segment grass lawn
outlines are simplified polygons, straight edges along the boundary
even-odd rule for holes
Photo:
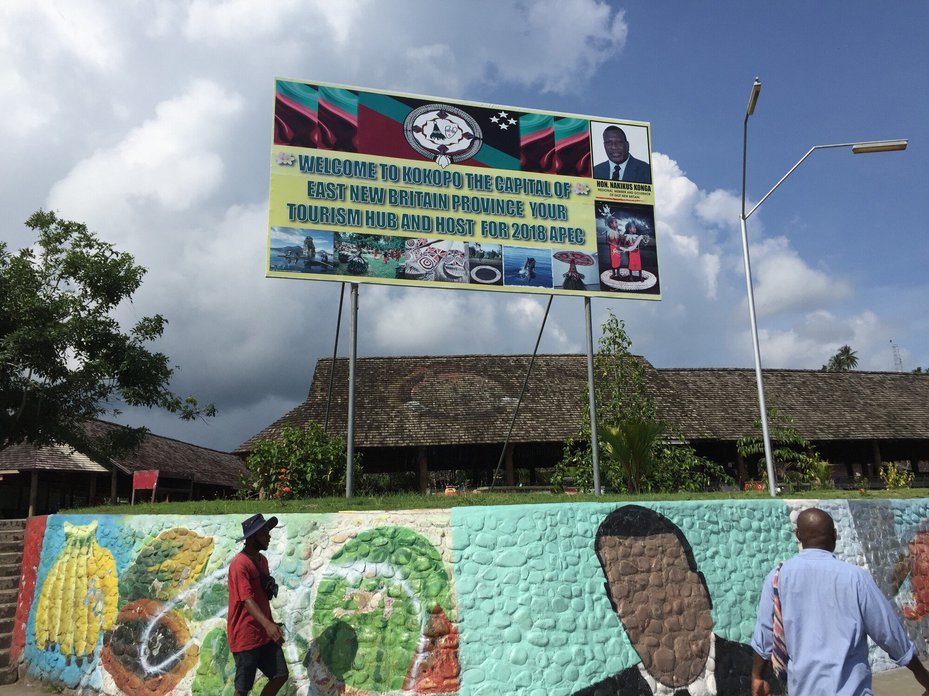
[[[711,500],[770,500],[767,492],[746,492],[729,492],[623,495],[613,494],[598,496],[591,494],[570,495],[541,493],[472,493],[449,496],[407,493],[383,496],[346,498],[336,497],[295,500],[228,500],[171,502],[148,504],[91,507],[62,510],[62,514],[161,514],[192,515],[273,513],[330,513],[342,511],[401,510],[442,508],[481,505],[547,504],[589,502],[617,503],[621,502]],[[853,491],[830,489],[822,489],[786,494],[781,497],[789,499],[862,499],[929,498],[929,488]]]

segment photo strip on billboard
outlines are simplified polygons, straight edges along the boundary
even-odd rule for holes
[[[274,138],[271,153],[270,202],[266,276],[276,277],[530,293],[661,299],[657,236],[655,226],[650,127],[649,123],[533,110],[282,79],[275,80]]]

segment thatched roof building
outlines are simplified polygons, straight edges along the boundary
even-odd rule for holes
[[[477,480],[485,479],[500,457],[531,357],[527,355],[468,355],[446,356],[361,358],[356,363],[355,447],[364,454],[366,471],[418,470],[422,485],[426,469],[472,469]],[[764,370],[767,401],[794,419],[794,425],[833,464],[837,479],[850,478],[854,473],[875,476],[879,461],[911,460],[912,464],[929,459],[929,375],[857,371],[840,373],[803,370]],[[644,366],[647,388],[654,397],[661,418],[672,424],[680,435],[702,454],[726,465],[740,480],[758,475],[751,464],[740,461],[735,449],[737,439],[757,434],[758,405],[753,369],[657,369],[640,357]],[[584,355],[538,355],[509,438],[508,470],[550,467],[561,455],[564,441],[579,430],[586,408],[587,367]],[[332,360],[319,359],[306,401],[242,444],[235,452],[246,455],[256,440],[276,436],[284,426],[326,421],[327,404],[329,432],[346,435],[348,360],[336,359],[331,401],[328,397]]]
[[[12,517],[55,512],[60,508],[102,503],[111,497],[127,501],[131,494],[133,472],[154,469],[159,470],[158,499],[180,500],[224,497],[240,489],[246,469],[241,459],[234,455],[148,433],[137,450],[128,455],[109,460],[95,458],[61,445],[37,448],[27,443],[14,445],[0,451],[0,517]],[[87,426],[98,435],[101,430],[121,427],[114,424],[97,421]]]

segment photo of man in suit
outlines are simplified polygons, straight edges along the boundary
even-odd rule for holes
[[[651,184],[651,167],[647,162],[637,159],[630,154],[630,145],[625,132],[621,127],[610,125],[603,130],[603,145],[608,159],[595,165],[593,171],[594,179],[608,179]]]
[[[725,639],[713,632],[712,601],[703,574],[698,571],[692,548],[679,527],[658,512],[638,505],[625,505],[611,512],[598,528],[594,547],[604,573],[607,596],[641,662],[576,692],[574,696],[650,696],[657,693],[675,696],[731,696],[750,694],[753,651],[749,646]]]

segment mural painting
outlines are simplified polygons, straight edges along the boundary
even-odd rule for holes
[[[761,583],[771,567],[797,551],[792,522],[802,508],[818,505],[834,516],[839,532],[836,556],[868,568],[899,613],[916,644],[925,647],[929,621],[929,501],[670,501],[623,505],[597,503],[459,508],[437,511],[281,515],[266,556],[281,590],[271,609],[283,626],[291,681],[282,693],[295,695],[376,694],[716,694],[749,694],[750,640]],[[233,696],[234,665],[226,637],[227,567],[238,549],[240,516],[103,516],[36,517],[26,531],[36,548],[29,550],[14,638],[31,676],[89,694]],[[878,648],[870,656],[876,670],[893,666]]]
[[[240,520],[232,516],[192,518],[102,516],[96,519],[52,516],[49,520],[37,577],[35,597],[24,632],[24,658],[32,676],[73,689],[110,694],[151,694],[186,693],[210,696],[233,693],[234,664],[225,633],[228,563],[241,546],[234,543]],[[266,555],[282,590],[272,604],[275,618],[283,623],[291,681],[282,694],[445,694],[458,693],[457,614],[444,531],[448,521],[431,514],[425,524],[407,514],[285,515]]]

